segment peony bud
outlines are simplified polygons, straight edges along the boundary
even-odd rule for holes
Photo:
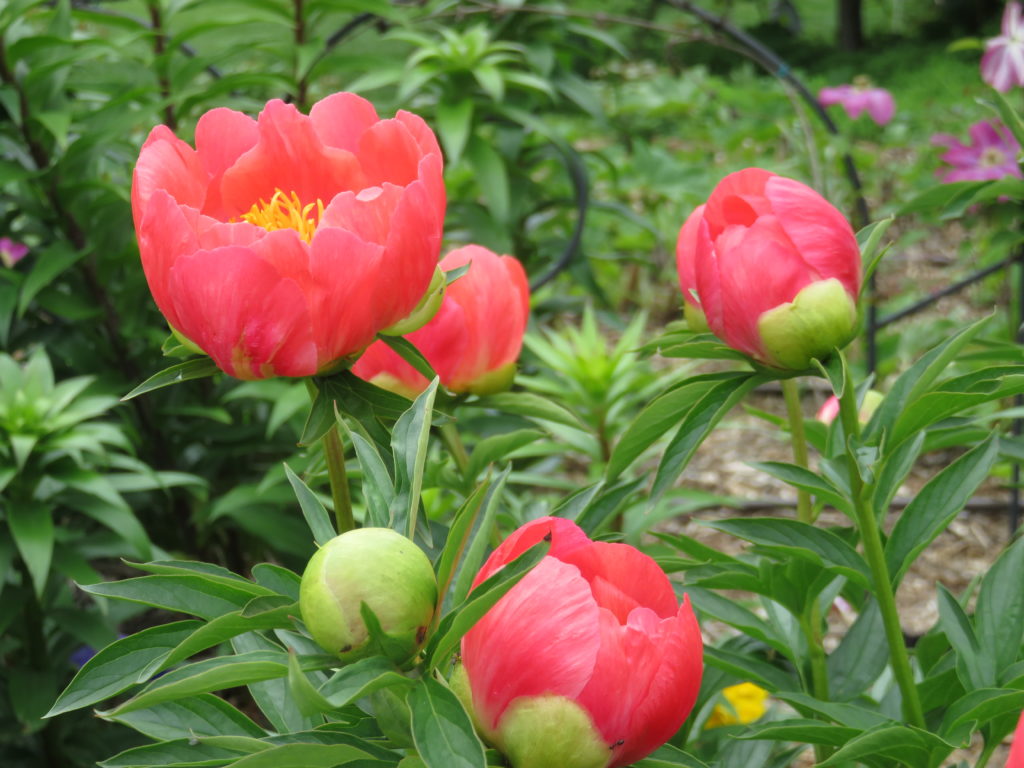
[[[884,398],[883,394],[875,390],[868,390],[865,394],[858,414],[858,418],[861,424],[866,424],[871,418]],[[831,424],[840,413],[840,402],[833,394],[823,404],[815,416],[817,420],[827,425]]]
[[[470,245],[452,251],[441,260],[440,268],[451,271],[469,264],[468,272],[450,285],[435,316],[408,337],[433,367],[445,387],[454,392],[484,395],[502,391],[511,386],[527,323],[529,308],[529,291],[525,273],[519,262],[511,256],[499,256],[480,246]],[[378,341],[369,347],[352,369],[356,375],[380,387],[413,398],[425,389],[429,382],[382,342]]]
[[[592,541],[573,522],[549,516],[523,525],[493,552],[475,579],[474,587],[541,539],[552,542],[549,553],[462,638],[462,665],[451,685],[466,705],[482,735],[508,757],[513,768],[616,768],[634,763],[654,751],[677,731],[693,707],[701,682],[703,649],[699,627],[688,600],[680,604],[667,577],[652,559],[629,545]]]
[[[413,656],[422,643],[432,618],[437,598],[437,582],[431,563],[423,551],[409,539],[390,529],[380,528],[361,528],[344,533],[329,541],[314,554],[303,573],[300,589],[300,608],[303,620],[315,640],[326,650],[350,662],[369,654],[369,634],[360,611],[363,603],[375,614],[384,633],[404,651],[403,661]]]
[[[754,167],[727,176],[716,187],[695,223],[696,211],[683,226],[677,251],[682,289],[692,291],[711,331],[728,345],[763,364],[785,370],[802,370],[854,339],[857,328],[857,302],[861,281],[860,253],[853,231],[841,214],[816,192],[799,182]]]

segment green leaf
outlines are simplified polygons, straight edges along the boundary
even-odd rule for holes
[[[635,768],[672,768],[680,766],[684,768],[708,768],[707,764],[687,753],[669,744],[665,744],[649,756],[635,763]]]
[[[894,587],[898,585],[903,575],[915,559],[952,521],[988,475],[998,456],[998,440],[994,435],[962,456],[931,479],[908,505],[894,527],[885,546],[885,557]]]
[[[373,758],[370,753],[348,744],[315,744],[293,743],[274,747],[243,758],[231,764],[231,768],[330,768]]]
[[[146,680],[179,643],[201,626],[200,621],[188,620],[152,627],[117,641],[101,650],[86,662],[58,698],[46,716],[50,717],[94,704],[122,692],[135,684]]]
[[[410,539],[414,539],[431,424],[431,414],[440,379],[434,377],[433,381],[416,399],[412,405],[396,422],[392,436],[392,448],[395,460],[396,492],[392,507],[392,527],[400,531],[404,530]]]
[[[304,716],[289,695],[287,677],[280,677],[252,683],[247,686],[249,691],[260,710],[277,732],[284,733],[309,730],[323,723],[323,718],[319,716],[313,717]],[[231,645],[235,652],[241,654],[257,651],[269,651],[285,655],[281,647],[255,631],[231,638]]]
[[[899,488],[913,467],[924,446],[926,433],[922,432],[913,438],[903,442],[894,450],[884,455],[881,467],[877,472],[872,502],[876,515],[884,519]]]
[[[299,617],[299,606],[289,598],[281,596],[255,598],[249,602],[243,610],[220,615],[203,625],[177,646],[163,663],[160,668],[166,668],[174,665],[201,651],[214,647],[231,638],[250,631],[282,628],[287,629],[293,626],[292,617]],[[272,601],[264,610],[253,610],[253,604],[259,604],[263,601]]]
[[[884,758],[898,761],[910,768],[917,768],[928,765],[930,752],[939,740],[927,732],[901,725],[881,726],[864,733],[852,739],[843,747],[826,760],[818,763],[818,768],[836,765],[845,765],[863,758]]]
[[[394,483],[381,455],[373,442],[354,430],[350,430],[346,427],[347,433],[353,444],[359,464],[363,474],[363,494],[366,505],[366,525],[378,527],[388,527],[391,521],[391,514],[390,510],[395,498]],[[344,426],[344,421],[339,418],[338,423]]]
[[[882,617],[876,601],[870,600],[863,605],[859,615],[836,649],[827,658],[829,693],[834,700],[845,701],[853,699],[865,691],[884,672],[889,660],[889,652],[885,637]]]
[[[510,199],[509,182],[504,160],[491,144],[474,135],[470,140],[467,152],[467,156],[475,174],[477,182],[493,218],[500,223],[507,223],[510,215]]]
[[[18,301],[17,314],[19,318],[23,317],[33,298],[42,290],[48,286],[61,274],[72,266],[84,255],[84,251],[79,251],[73,248],[69,242],[58,240],[34,256],[32,269],[22,283]]]
[[[429,381],[437,377],[436,373],[429,362],[417,348],[409,341],[403,337],[384,335],[377,337],[390,347],[406,362]]]
[[[443,549],[437,565],[438,603],[435,614],[438,619],[446,595],[454,577],[457,566],[463,555],[491,484],[489,478],[478,485],[456,512],[449,529]]]
[[[798,692],[779,692],[775,696],[789,704],[803,714],[809,713],[816,714],[841,725],[861,731],[884,725],[890,725],[894,723],[892,719],[880,713],[875,709],[869,709],[860,704],[839,703],[828,701],[822,701],[804,693]]]
[[[869,284],[870,278],[888,249],[880,247],[882,238],[895,219],[892,215],[870,224],[858,231],[856,235],[861,254],[861,260],[865,266],[862,281],[862,294]]]
[[[777,478],[798,489],[804,490],[816,496],[819,500],[832,506],[849,516],[853,515],[852,502],[844,496],[842,492],[825,478],[807,469],[794,464],[779,462],[770,461],[766,462],[751,462],[750,466],[759,469],[772,476]]]
[[[680,427],[668,445],[659,464],[651,494],[651,498],[659,498],[676,479],[705,438],[726,413],[750,391],[768,379],[762,374],[751,373],[744,376],[716,383],[687,413]]]
[[[1024,122],[1004,94],[998,91],[993,90],[990,94],[996,99],[995,107],[1003,123],[1011,132],[1018,143],[1024,144]]]
[[[729,372],[728,374],[716,374],[691,378],[675,388],[659,396],[645,407],[628,427],[614,447],[606,471],[606,479],[613,480],[627,468],[648,448],[677,423],[720,381],[732,381],[744,378],[746,374]]]
[[[31,502],[16,502],[5,505],[8,525],[17,548],[31,576],[36,596],[41,597],[47,581],[53,552],[55,533],[51,510],[47,505],[33,501]]]
[[[174,766],[178,768],[209,766],[223,766],[250,753],[255,749],[267,748],[261,742],[245,741],[236,736],[215,737],[196,739],[189,738],[163,742],[129,749],[99,763],[102,768],[145,768],[149,766]]]
[[[707,645],[704,649],[704,660],[707,665],[727,672],[743,680],[749,680],[771,692],[801,690],[801,685],[794,676],[776,666],[747,653],[741,653],[727,649]]]
[[[735,738],[782,741],[794,741],[802,743],[826,745],[836,747],[842,746],[860,733],[860,729],[825,723],[819,720],[799,719],[794,718],[785,720],[749,725],[745,731]]]
[[[685,586],[683,590],[690,598],[696,609],[722,621],[750,636],[760,640],[787,656],[791,651],[784,639],[780,638],[770,624],[737,602],[704,588],[689,586]]]
[[[466,472],[467,479],[476,479],[485,468],[492,463],[501,462],[517,449],[530,444],[543,437],[543,433],[530,429],[522,429],[490,436],[481,440],[474,446]]]
[[[194,615],[206,619],[213,619],[223,614],[233,612],[243,607],[254,596],[249,588],[236,587],[210,579],[200,574],[159,574],[80,587],[90,594],[124,600]]]
[[[214,375],[219,370],[216,365],[211,359],[205,357],[186,361],[173,365],[155,374],[121,398],[122,402],[130,400],[138,396],[161,388],[193,379],[208,377]]]
[[[400,689],[413,686],[413,681],[399,673],[394,664],[381,656],[371,656],[347,665],[336,672],[320,686],[319,692],[332,707],[339,709],[380,689],[393,687]]]
[[[871,574],[866,562],[853,548],[837,535],[829,531],[796,520],[781,518],[733,518],[719,521],[710,521],[706,524],[713,528],[724,531],[757,544],[781,547],[792,557],[800,558],[844,575],[866,588],[871,587]]]
[[[323,546],[338,535],[327,511],[319,499],[305,483],[292,471],[288,465],[284,464],[285,474],[294,491],[307,524],[317,545]]]
[[[223,699],[212,694],[201,694],[195,697],[160,704],[141,710],[106,718],[132,728],[155,740],[165,741],[208,736],[231,735],[258,738],[266,736],[266,732],[249,718]]]
[[[504,489],[511,472],[510,464],[496,478],[488,491],[484,502],[483,513],[473,527],[473,531],[469,545],[460,561],[456,563],[456,572],[455,583],[451,593],[450,604],[455,605],[462,603],[469,593],[471,584],[482,564],[495,527],[495,520]],[[439,599],[444,601],[446,596],[439,593]]]
[[[426,647],[427,669],[438,667],[446,662],[465,633],[534,567],[543,559],[550,547],[549,542],[542,541],[531,547],[489,577],[470,592],[465,601],[458,605],[442,619]]]
[[[154,680],[139,693],[105,714],[109,716],[117,716],[165,702],[269,679],[287,676],[287,654],[275,651],[253,651],[247,653],[212,658],[179,667]]]
[[[992,720],[998,717],[1009,714],[1019,716],[1024,708],[1024,690],[996,688],[984,688],[971,691],[951,705],[946,711],[938,733],[944,738],[955,743],[969,740],[972,732],[980,730]]]
[[[559,403],[528,392],[505,392],[484,397],[471,404],[483,408],[492,408],[505,413],[519,415],[542,422],[548,421],[583,430],[583,426],[575,415]]]
[[[982,654],[973,626],[960,605],[948,590],[941,584],[937,584],[939,619],[938,624],[955,650],[957,661],[957,672],[966,690],[991,687],[996,683],[995,658]]]
[[[455,102],[441,101],[437,107],[437,120],[436,124],[441,141],[445,151],[447,165],[454,166],[458,161],[468,140],[472,125],[474,108],[472,99],[465,98]]]
[[[883,431],[888,431],[905,408],[927,391],[942,372],[959,354],[989,320],[990,315],[960,330],[954,335],[935,347],[924,355],[895,381],[869,422],[864,431],[865,438],[879,437]]]
[[[993,659],[997,676],[1017,660],[1024,637],[1024,537],[1019,537],[999,557],[983,577],[975,610],[974,622],[981,653]]]
[[[408,694],[407,701],[411,714],[411,729],[417,752],[428,768],[486,768],[484,748],[476,734],[470,718],[456,695],[443,684],[429,677],[424,677]]]

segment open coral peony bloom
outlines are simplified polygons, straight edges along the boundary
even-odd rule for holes
[[[530,522],[517,530],[494,551],[474,580],[474,587],[543,538],[552,542],[548,555],[497,603],[462,639],[462,668],[453,681],[483,734],[509,757],[513,768],[613,768],[633,763],[654,751],[678,730],[694,706],[703,670],[700,628],[688,601],[678,602],[668,578],[653,560],[628,544],[593,542],[569,520],[548,517]]]
[[[861,259],[854,232],[844,217],[818,193],[800,182],[757,168],[749,168],[726,176],[714,189],[696,223],[693,214],[682,229],[679,248],[691,253],[692,279],[680,266],[680,278],[685,290],[688,279],[695,283],[696,299],[712,333],[733,348],[768,366],[800,371],[810,366],[811,358],[822,358],[847,344],[856,333],[857,315],[856,303],[861,283]]]
[[[425,325],[407,336],[433,367],[446,387],[452,391],[486,394],[507,388],[515,374],[515,364],[521,349],[529,312],[529,290],[525,273],[519,261],[511,256],[499,256],[482,246],[470,245],[452,251],[441,260],[441,269],[451,271],[468,264],[469,271],[449,286],[437,314]],[[428,381],[384,343],[379,340],[369,347],[353,367],[353,374],[384,388],[413,398],[427,387]]]
[[[1006,764],[1006,768],[1024,768],[1024,712],[1022,712],[1017,725]]]
[[[986,41],[985,52],[981,60],[981,74],[984,81],[1000,92],[1008,92],[1012,87],[1024,85],[1024,7],[1018,2],[1008,2],[1005,7],[1001,23],[1001,35]]]
[[[308,116],[279,100],[269,101],[257,119],[224,107],[205,112],[196,126],[195,150],[164,126],[154,127],[142,148],[133,176],[132,208],[145,274],[155,301],[173,329],[201,348],[228,374],[247,380],[272,376],[306,376],[325,371],[368,346],[376,334],[408,316],[423,298],[436,271],[446,198],[442,175],[442,156],[434,134],[421,118],[405,111],[381,121],[369,101],[350,93],[336,93],[314,104]]]
[[[895,113],[895,102],[891,93],[885,89],[872,87],[865,80],[843,85],[822,88],[819,93],[818,100],[824,107],[839,103],[851,119],[856,119],[866,112],[875,123],[881,126],[890,122]]]

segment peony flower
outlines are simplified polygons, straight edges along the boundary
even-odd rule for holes
[[[939,158],[952,167],[948,169],[940,169],[936,174],[942,182],[995,180],[1008,176],[1021,178],[1022,174],[1018,161],[1021,147],[1010,131],[1001,123],[994,121],[982,121],[971,125],[968,131],[972,143],[963,144],[954,136],[947,134],[935,134],[931,140],[934,145],[946,147],[948,151]]]
[[[1015,86],[1024,85],[1024,10],[1020,2],[1008,2],[1005,7],[1002,19],[1000,35],[987,41],[984,54],[981,60],[981,72],[983,80],[997,90],[1005,93]]]
[[[854,233],[845,218],[817,192],[798,182],[755,167],[725,176],[712,193],[701,215],[692,259],[696,296],[711,331],[728,345],[766,365],[787,370],[802,370],[810,367],[812,358],[825,358],[833,349],[845,346],[855,336],[857,324],[856,304],[861,284],[861,259]]]
[[[529,308],[529,290],[524,269],[514,257],[497,255],[482,246],[470,245],[452,251],[441,260],[441,269],[450,271],[469,264],[469,271],[450,285],[436,315],[424,326],[407,337],[429,361],[445,386],[452,391],[485,394],[508,388],[513,378],[527,323]],[[428,381],[384,343],[379,341],[369,347],[353,367],[353,373],[379,386],[413,398],[428,385]]]
[[[142,148],[133,176],[132,207],[144,271],[155,301],[173,329],[203,350],[228,374],[248,380],[272,376],[305,376],[328,371],[369,345],[377,333],[402,320],[417,308],[435,277],[445,205],[441,152],[433,133],[420,117],[403,111],[391,120],[380,120],[371,103],[354,94],[336,93],[314,104],[308,116],[279,100],[269,101],[257,119],[223,107],[204,113],[196,126],[196,149],[175,137],[165,125],[154,128]]]
[[[895,112],[895,102],[890,92],[884,89],[871,87],[865,78],[857,78],[852,86],[847,84],[820,89],[818,100],[824,107],[839,103],[851,119],[858,119],[865,111],[877,125],[881,126],[890,122]]]
[[[702,644],[699,627],[688,600],[678,603],[669,580],[653,560],[627,544],[592,542],[573,522],[549,516],[523,525],[494,551],[474,580],[474,587],[542,538],[551,542],[549,554],[513,588],[462,638],[462,665],[453,682],[483,735],[507,755],[513,768],[613,768],[633,763],[655,750],[678,730],[694,705],[702,674]]]
[[[0,238],[0,261],[5,267],[10,268],[28,254],[29,250],[27,246],[21,243],[16,242],[6,237]]]
[[[717,703],[704,726],[705,730],[722,726],[738,724],[748,724],[761,718],[767,710],[768,691],[749,681],[735,685],[726,687],[721,692],[725,702]]]

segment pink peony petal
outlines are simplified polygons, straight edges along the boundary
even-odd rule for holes
[[[525,524],[507,537],[490,555],[472,583],[472,588],[476,587],[503,566],[517,557],[534,545],[548,537],[551,544],[548,556],[561,559],[577,548],[590,546],[592,542],[576,524],[563,518],[543,517]]]
[[[643,606],[662,618],[674,616],[678,608],[678,602],[668,578],[654,560],[630,545],[604,542],[593,542],[590,546],[577,548],[560,558],[577,566],[581,574],[591,584],[597,604],[610,611],[623,625],[634,608]]]
[[[395,380],[406,390],[403,394],[419,394],[429,385],[427,379],[406,362],[384,342],[378,340],[371,344],[351,368],[353,374],[366,381],[378,384],[377,378],[383,374]],[[418,348],[411,336],[405,337]],[[441,307],[439,314],[445,311],[445,307]]]
[[[595,630],[599,620],[599,609],[591,596],[589,587],[576,568],[549,556],[545,558],[499,601],[462,639],[462,659],[471,685],[474,707],[484,726],[492,730],[500,726],[500,718],[510,702],[521,696],[560,695],[575,699],[591,678],[601,641]]]
[[[137,230],[150,199],[159,190],[163,190],[178,203],[199,209],[205,200],[208,175],[195,151],[188,144],[178,139],[165,125],[154,127],[143,145],[133,173],[131,198],[133,215]]]
[[[801,183],[785,177],[775,177],[766,184],[765,192],[783,230],[805,262],[817,273],[815,277],[836,277],[855,299],[859,294],[861,279],[861,264],[860,251],[853,230],[846,218],[816,191]]]
[[[316,372],[316,348],[311,335],[309,314],[300,287],[291,280],[285,279],[269,264],[247,247],[226,246],[213,250],[201,250],[180,256],[171,269],[168,283],[179,325],[178,329],[207,353],[227,373],[241,379],[257,379],[272,375],[307,376]]]
[[[373,104],[367,100],[353,93],[339,92],[328,96],[314,104],[309,113],[309,117],[320,140],[326,146],[357,153],[361,136],[379,120]]]
[[[695,263],[698,237],[705,207],[702,203],[688,217],[682,226],[678,236],[676,248],[676,262],[680,287],[685,301],[699,308],[701,304],[698,296],[694,295],[697,290],[695,271]]]
[[[299,113],[294,107],[279,100],[269,101],[258,119],[259,139],[256,145],[244,154],[224,173],[221,185],[221,196],[225,212],[231,217],[239,217],[260,201],[269,201],[277,189],[287,194],[296,193],[304,205],[320,200],[326,206],[339,192],[362,189],[366,185],[359,162],[351,152],[325,146],[317,135],[309,118]]]
[[[722,179],[713,191],[706,204],[704,219],[709,224],[709,235],[713,240],[728,226],[750,226],[759,214],[770,213],[770,207],[764,196],[765,185],[774,174],[759,168],[749,168],[728,175]]]

